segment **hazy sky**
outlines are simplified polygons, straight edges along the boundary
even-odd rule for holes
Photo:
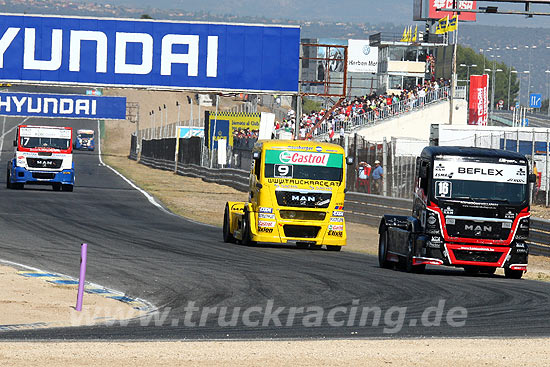
[[[356,22],[405,24],[412,22],[412,16],[413,0],[392,0],[388,1],[374,0],[297,0],[234,0],[230,1],[210,0],[157,0],[153,2],[146,0],[82,0],[114,4],[139,6],[144,8],[151,7],[166,9],[178,9],[192,11],[206,11],[218,14],[229,14],[251,16],[263,16],[269,18],[281,18],[297,20],[314,20]],[[499,25],[523,27],[550,27],[550,16],[541,16],[530,18],[520,15],[478,14],[477,24],[488,25]],[[516,11],[522,11],[524,4],[516,4],[496,3],[488,1],[478,1],[478,6],[498,6],[500,10],[506,9]],[[550,5],[532,6],[532,11],[550,12]]]

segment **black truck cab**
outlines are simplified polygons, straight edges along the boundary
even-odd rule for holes
[[[529,165],[526,157],[518,153],[493,149],[465,147],[426,147],[417,159],[412,214],[408,216],[385,215],[381,220],[379,228],[379,261],[382,268],[400,262],[410,271],[423,271],[426,265],[446,265],[463,267],[468,272],[494,273],[497,267],[504,268],[506,276],[519,279],[527,269],[529,224],[529,211],[530,183],[535,181],[534,175],[529,174]]]

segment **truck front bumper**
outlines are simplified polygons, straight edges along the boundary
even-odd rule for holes
[[[12,183],[34,184],[38,184],[45,183],[43,184],[54,183],[67,184],[74,185],[74,170],[70,169],[59,171],[42,171],[28,170],[23,167],[15,167],[12,171],[10,178]]]
[[[510,246],[497,246],[477,244],[443,243],[438,247],[426,247],[424,253],[420,256],[416,256],[412,259],[415,264],[449,265],[454,266],[479,266],[511,268],[517,270],[526,270],[528,259],[528,245],[523,242],[518,242],[514,241]]]

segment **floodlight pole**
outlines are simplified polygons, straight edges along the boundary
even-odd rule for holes
[[[301,84],[300,80],[302,76],[302,63],[301,61],[303,57],[303,47],[300,43],[299,60],[300,60],[299,65],[299,74],[298,89],[296,109],[295,123],[294,134],[294,140],[299,140],[300,138],[299,133],[300,135],[300,124],[302,112],[302,103]]]

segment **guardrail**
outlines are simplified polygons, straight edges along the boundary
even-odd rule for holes
[[[402,215],[411,215],[412,200],[353,192],[347,192],[345,202],[345,217],[347,221],[375,226],[378,226],[381,216],[385,214]],[[249,191],[249,171],[229,168],[219,169],[212,169],[191,164],[179,164],[175,172],[180,175],[199,178],[206,182],[222,184],[243,192]],[[529,240],[531,253],[537,255],[550,256],[550,221],[538,218],[531,218]],[[176,164],[172,161],[142,157],[139,163],[158,169],[174,171]]]

